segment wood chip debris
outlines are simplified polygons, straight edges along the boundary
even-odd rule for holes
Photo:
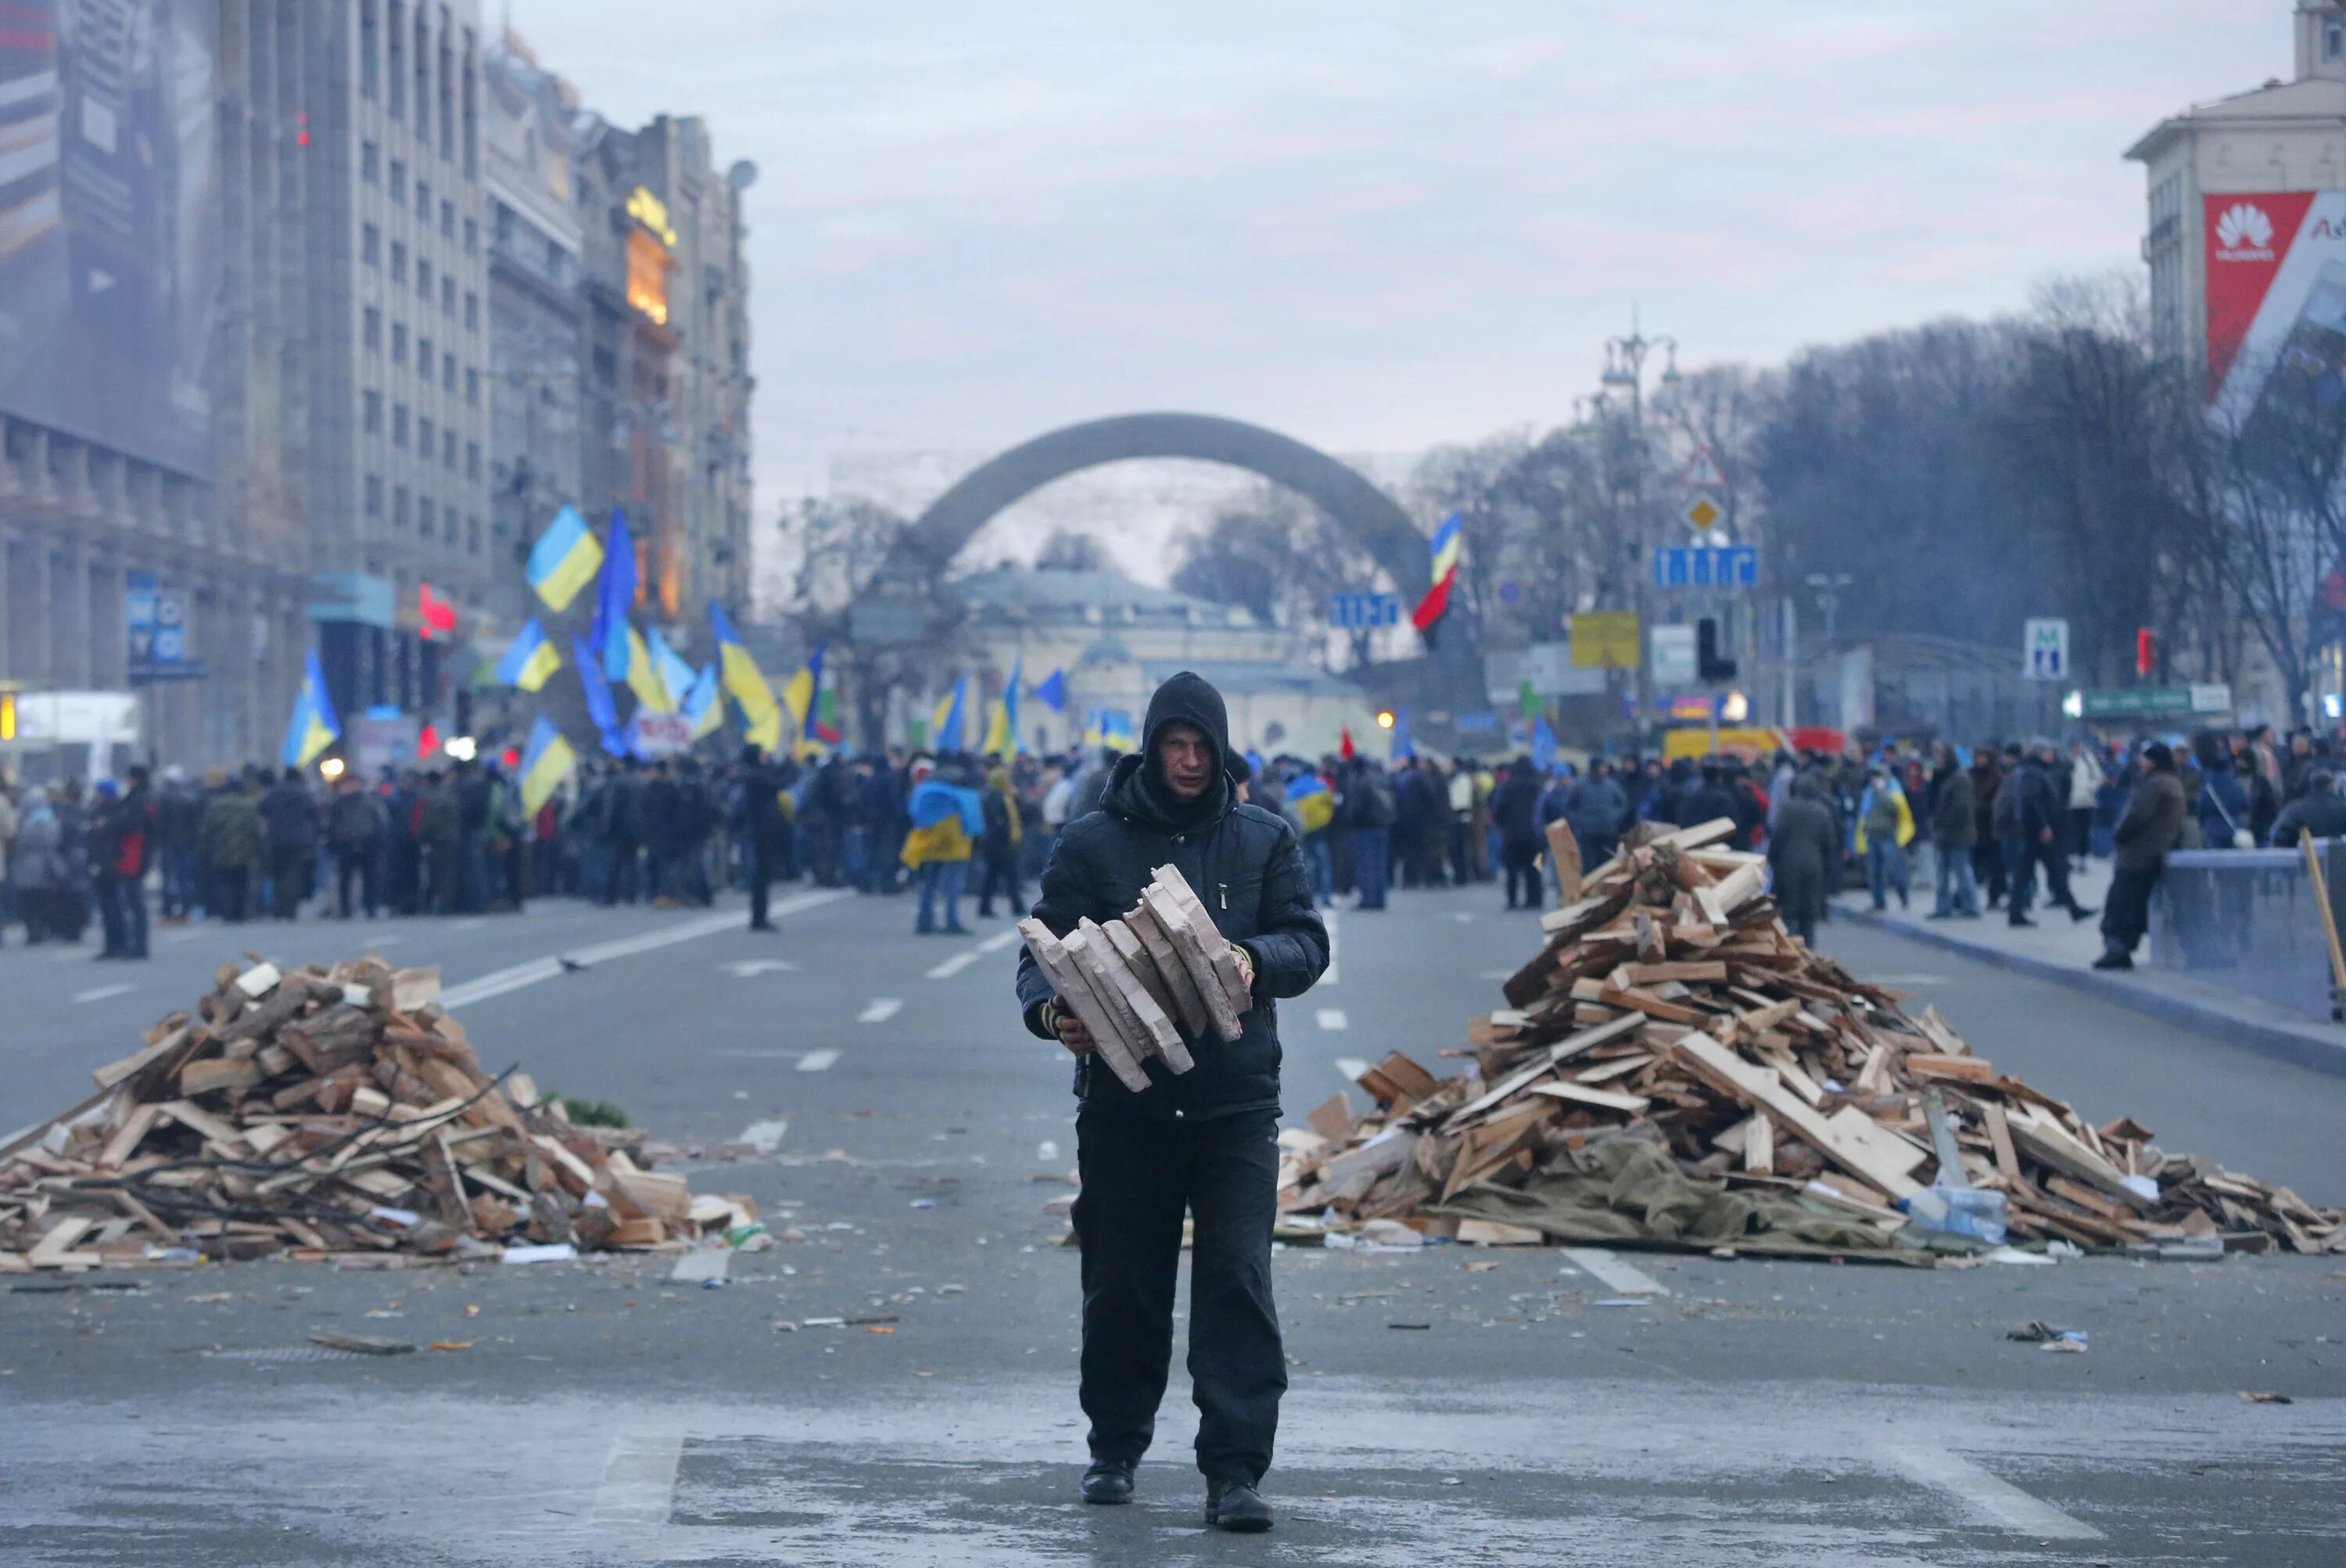
[[[1242,1034],[1241,1016],[1252,1006],[1250,991],[1230,946],[1178,869],[1169,864],[1157,868],[1137,905],[1123,918],[1101,924],[1086,919],[1063,936],[1031,916],[1017,927],[1037,965],[1092,1033],[1100,1060],[1135,1094],[1151,1086],[1145,1064],[1154,1056],[1174,1074],[1187,1073],[1194,1064],[1188,1046],[1212,1037],[1233,1043]]]
[[[437,969],[398,969],[374,957],[286,972],[261,961],[220,965],[212,992],[145,1032],[142,1049],[95,1071],[96,1095],[0,1145],[0,1273],[272,1256],[396,1264],[416,1256],[500,1256],[503,1243],[572,1244],[580,1248],[663,1248],[755,1219],[747,1197],[692,1194],[682,1176],[649,1169],[641,1132],[578,1127],[520,1071],[487,1074],[462,1025],[442,1009]]]
[[[1612,860],[1581,877],[1574,901],[1544,915],[1545,945],[1504,984],[1506,1006],[1471,1020],[1475,1072],[1441,1080],[1399,1051],[1356,1077],[1377,1108],[1359,1119],[1341,1095],[1281,1135],[1280,1213],[1327,1213],[1339,1229],[1394,1218],[1433,1235],[1461,1225],[1424,1212],[1476,1182],[1517,1186],[1556,1151],[1629,1136],[1665,1147],[1687,1174],[1739,1187],[1798,1193],[1896,1232],[1907,1220],[1895,1203],[1940,1179],[2004,1193],[2013,1241],[2195,1256],[2279,1247],[2300,1253],[2346,1253],[2346,1217],[2196,1156],[2161,1150],[2151,1129],[2127,1116],[2098,1125],[1978,1055],[1933,1006],[1910,1014],[1900,993],[1860,980],[1787,932],[1763,886],[1764,858],[1716,848],[1734,826],[1721,820],[1681,830],[1641,825]],[[1942,1151],[1933,1142],[1933,1105],[1953,1141]],[[1941,1173],[1943,1151],[1962,1168]]]

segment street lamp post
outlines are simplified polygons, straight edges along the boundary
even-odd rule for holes
[[[1630,333],[1605,341],[1605,365],[1596,402],[1599,413],[1614,413],[1617,394],[1626,394],[1624,450],[1627,460],[1627,484],[1617,484],[1617,492],[1626,494],[1630,526],[1627,529],[1627,558],[1624,564],[1633,593],[1642,643],[1637,669],[1637,722],[1641,740],[1649,731],[1654,694],[1650,658],[1645,656],[1650,642],[1654,608],[1649,573],[1640,569],[1652,547],[1652,509],[1649,504],[1650,448],[1646,435],[1643,372],[1648,356],[1658,348],[1667,357],[1658,382],[1664,396],[1675,392],[1681,379],[1676,364],[1678,340],[1666,334],[1648,337],[1641,331],[1634,306]]]

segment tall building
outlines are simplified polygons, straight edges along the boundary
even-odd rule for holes
[[[381,703],[429,711],[448,698],[445,643],[421,612],[427,595],[461,613],[485,609],[493,570],[489,535],[488,265],[484,235],[481,117],[483,56],[479,0],[340,0],[296,7],[311,31],[305,96],[308,184],[308,518],[318,586],[311,611],[329,685],[342,708]]]
[[[576,170],[579,201],[585,216],[586,318],[585,492],[599,506],[625,506],[638,552],[644,610],[692,638],[712,597],[746,612],[750,591],[750,458],[748,286],[739,197],[755,178],[755,168],[743,160],[719,173],[703,121],[662,116],[636,132],[604,126]]]
[[[583,285],[584,216],[573,168],[600,127],[583,112],[572,86],[541,66],[526,45],[509,31],[486,52],[484,130],[489,254],[491,604],[508,630],[537,609],[518,566],[548,519],[562,506],[585,502],[581,407],[585,313]]]
[[[163,5],[120,0],[19,0],[0,43],[0,683],[30,690],[133,689],[139,693],[136,748],[183,764],[226,763],[274,755],[308,641],[304,443],[310,410],[302,311],[311,259],[301,237],[315,166],[304,116],[314,13],[304,4],[206,0]],[[59,758],[0,758],[47,770]]]
[[[2220,418],[2246,418],[2276,367],[2293,361],[2305,369],[2346,362],[2346,6],[2336,0],[2299,0],[2293,17],[2293,77],[2201,105],[2162,121],[2126,152],[2147,169],[2148,222],[2142,250],[2149,270],[2153,327],[2163,350],[2203,373],[2208,399]]]

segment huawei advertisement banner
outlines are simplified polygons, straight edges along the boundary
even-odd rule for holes
[[[219,5],[159,0],[14,0],[0,5],[0,411],[189,474],[209,473],[209,351],[219,272],[214,148]]]
[[[2247,423],[2261,403],[2292,384],[2327,402],[2346,397],[2346,191],[2235,193],[2205,197],[2203,230],[2207,253],[2207,358],[2211,410],[2220,423],[2237,428]]]

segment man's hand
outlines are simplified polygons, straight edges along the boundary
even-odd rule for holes
[[[1053,1006],[1055,1029],[1061,1043],[1074,1056],[1082,1057],[1093,1054],[1096,1048],[1096,1043],[1087,1026],[1063,998],[1054,998]]]
[[[1240,971],[1247,987],[1250,992],[1255,977],[1254,962],[1249,950],[1236,942],[1230,942],[1230,951]]]

